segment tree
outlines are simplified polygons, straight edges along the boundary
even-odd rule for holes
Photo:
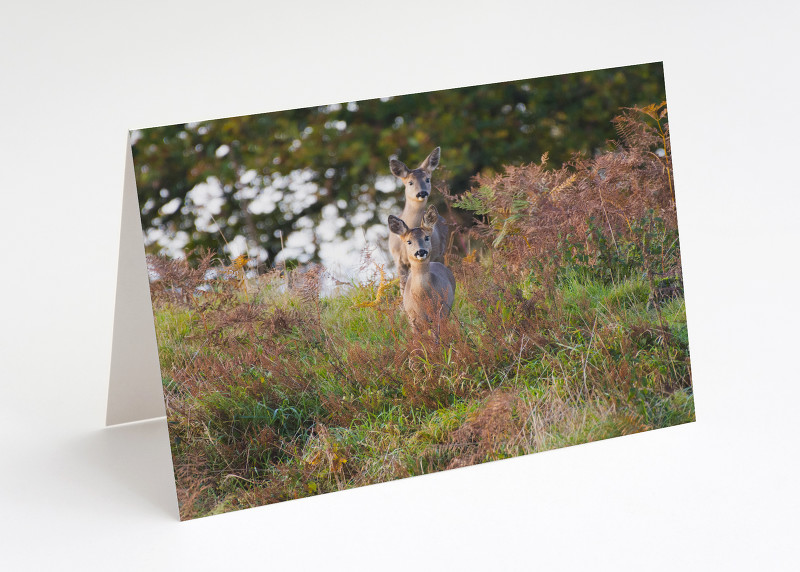
[[[468,190],[473,175],[499,173],[505,165],[529,163],[548,151],[552,164],[558,165],[576,153],[593,154],[615,135],[611,121],[621,108],[665,100],[662,65],[656,63],[293,110],[145,129],[135,132],[133,148],[143,225],[153,253],[163,249],[156,240],[159,236],[182,238],[187,250],[204,247],[222,250],[220,234],[228,241],[239,235],[270,264],[291,235],[306,234],[306,251],[295,255],[302,262],[319,258],[319,243],[329,239],[331,227],[337,236],[347,238],[358,228],[385,224],[388,214],[401,210],[402,193],[396,191],[387,164],[391,154],[414,166],[436,146],[442,146],[441,168],[435,182],[446,181],[453,193]],[[219,211],[210,219],[198,205],[203,194],[214,199]],[[323,220],[338,221],[323,232],[319,225]]]

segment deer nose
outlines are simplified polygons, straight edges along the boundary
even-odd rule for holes
[[[420,199],[424,199],[428,197],[429,195],[430,194],[426,191],[422,191],[418,193],[417,193],[416,197]]]
[[[423,259],[427,258],[428,254],[428,251],[423,249],[419,249],[421,250],[416,251],[414,255],[416,257],[414,258]]]

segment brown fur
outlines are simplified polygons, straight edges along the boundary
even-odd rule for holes
[[[401,179],[405,186],[405,203],[403,211],[399,218],[403,220],[410,228],[416,228],[420,226],[431,191],[431,173],[439,166],[440,148],[436,147],[417,169],[412,170],[399,160],[395,159],[390,159],[390,169],[394,175]],[[439,216],[431,233],[430,261],[444,263],[444,254],[449,234],[449,228],[444,218]],[[401,287],[404,287],[409,272],[410,264],[403,242],[392,232],[389,237],[389,249],[396,266],[398,274],[401,279]]]
[[[397,237],[409,263],[409,273],[403,289],[403,303],[410,322],[416,330],[425,330],[429,324],[437,322],[448,315],[453,303],[456,283],[453,273],[443,263],[431,261],[431,246],[435,227],[440,217],[435,207],[431,205],[427,209],[419,227],[411,229],[403,220],[393,216],[389,216],[389,226],[393,236]]]

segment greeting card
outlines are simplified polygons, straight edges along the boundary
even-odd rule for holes
[[[187,519],[463,467],[694,421],[694,411],[663,65],[655,63],[135,130],[130,137],[108,423],[161,415],[166,409],[181,517]]]

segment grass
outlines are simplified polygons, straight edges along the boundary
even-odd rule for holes
[[[509,168],[494,177],[478,175],[476,189],[454,197],[442,189],[455,207],[472,211],[477,221],[468,231],[479,249],[458,257],[451,249],[447,263],[457,278],[456,296],[451,316],[432,332],[411,332],[401,307],[398,287],[389,287],[376,305],[377,283],[353,284],[335,295],[320,296],[321,268],[312,266],[281,274],[276,270],[243,283],[241,264],[207,276],[218,264],[209,253],[192,264],[151,257],[151,271],[160,277],[151,284],[181,517],[192,518],[444,470],[690,422],[695,418],[665,104],[625,111],[616,121],[622,141],[611,150],[589,159],[578,157],[558,170],[542,163]]]
[[[507,281],[501,290],[494,281],[466,283],[468,275],[494,276],[490,268],[475,262],[472,268],[457,268],[460,280],[453,312],[440,341],[410,332],[396,290],[378,307],[356,308],[374,293],[374,285],[355,286],[341,294],[311,302],[302,288],[287,291],[273,277],[250,281],[248,294],[222,283],[190,304],[156,296],[156,324],[182,515],[190,518],[443,470],[694,421],[683,301],[675,298],[657,308],[648,306],[649,285],[639,277],[611,284],[574,277],[564,278],[551,298],[513,297],[515,284]]]

